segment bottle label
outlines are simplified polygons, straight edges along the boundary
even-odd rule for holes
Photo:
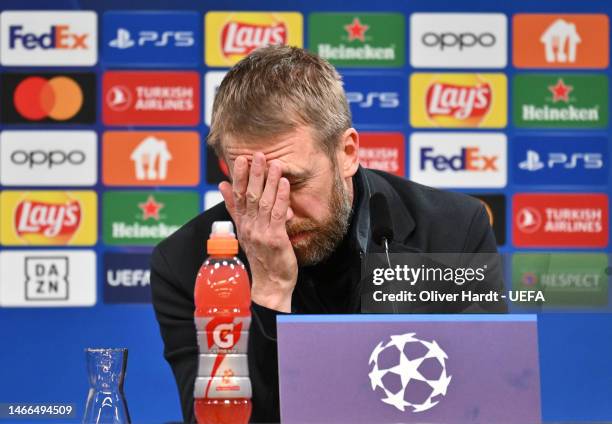
[[[245,316],[235,316],[231,315],[223,316],[203,316],[194,318],[195,325],[198,332],[203,331],[207,331],[211,332],[217,330],[233,331],[236,328],[240,327],[239,331],[248,331],[250,327],[251,319],[250,314]]]
[[[247,355],[245,354],[201,354],[199,357],[198,376],[204,377],[229,375],[230,373],[237,377],[248,377],[249,373]]]
[[[194,398],[230,399],[237,398],[252,398],[252,391],[250,379],[247,377],[237,377],[229,372],[221,377],[197,377],[195,381],[194,394]]]
[[[215,354],[219,353],[232,354],[247,354],[248,340],[249,332],[245,331],[237,333],[229,333],[223,334],[219,331],[215,332],[203,332],[197,331],[197,340],[199,348],[199,352],[202,354]]]

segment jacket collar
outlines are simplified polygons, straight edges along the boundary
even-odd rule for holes
[[[416,224],[410,211],[406,205],[395,190],[383,175],[371,170],[359,166],[358,170],[353,178],[353,182],[360,194],[357,203],[354,207],[354,232],[353,236],[358,248],[361,253],[379,253],[383,252],[382,247],[378,246],[371,238],[370,206],[369,202],[372,195],[378,192],[384,194],[388,202],[392,222],[393,234],[392,244],[404,244],[415,228]]]

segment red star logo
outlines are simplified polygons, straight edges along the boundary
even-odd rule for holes
[[[561,101],[568,103],[569,101],[569,93],[573,90],[573,86],[566,85],[560,77],[555,86],[548,86],[549,91],[553,94],[553,100],[552,98],[553,103]]]
[[[361,23],[358,17],[355,17],[351,24],[345,25],[344,28],[348,34],[348,41],[351,41],[357,39],[365,43],[365,32],[369,29],[368,25],[361,24]]]
[[[159,212],[164,206],[164,204],[155,201],[153,195],[149,195],[147,201],[143,203],[139,203],[138,206],[143,212],[142,216],[142,220],[146,220],[152,218],[156,220],[160,220]]]

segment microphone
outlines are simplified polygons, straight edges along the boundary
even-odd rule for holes
[[[387,200],[383,193],[378,192],[370,197],[370,221],[372,232],[372,238],[377,244],[384,247],[389,267],[391,267],[389,256],[388,242],[393,239],[393,234],[392,221]]]
[[[387,200],[383,193],[377,192],[371,196],[369,204],[370,204],[370,222],[372,230],[372,237],[376,243],[382,246],[387,242],[393,238],[392,221]]]

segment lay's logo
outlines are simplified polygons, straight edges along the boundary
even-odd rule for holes
[[[465,86],[461,85],[440,83],[434,83],[428,88],[426,96],[427,109],[427,113],[430,118],[435,121],[439,119],[442,124],[445,118],[449,118],[465,122],[472,122],[477,126],[491,109],[491,88],[489,84],[485,83]]]
[[[257,25],[239,22],[230,22],[223,26],[222,35],[222,53],[224,57],[228,58],[232,55],[247,55],[256,48],[261,46],[279,44],[286,44],[287,40],[287,29],[285,23],[281,22],[271,25]]]
[[[97,14],[92,11],[8,11],[0,13],[0,60],[3,66],[19,66],[23,65],[44,66],[93,66],[97,61]]]
[[[12,191],[6,191],[0,194],[2,224],[1,243],[7,245],[94,245],[96,240],[96,196],[94,192],[82,191],[69,192],[53,191],[34,191],[30,192]]]
[[[431,127],[502,128],[506,126],[507,118],[507,112],[506,99],[507,95],[506,78],[503,74],[413,74],[411,78],[411,124],[415,127]]]
[[[302,47],[303,43],[303,19],[301,14],[296,12],[208,12],[205,18],[206,37],[205,54],[205,61],[208,66],[231,66],[257,48],[269,45],[290,45]]]

